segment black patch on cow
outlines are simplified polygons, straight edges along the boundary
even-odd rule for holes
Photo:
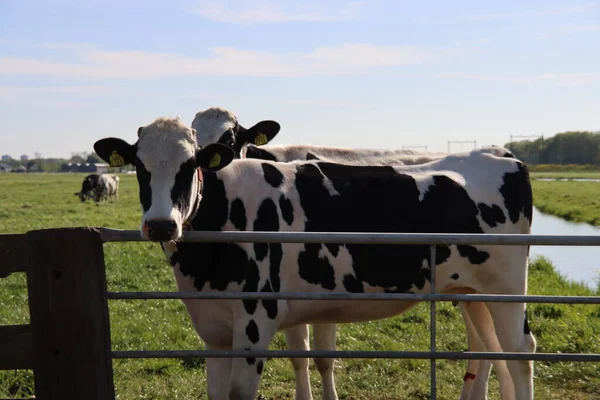
[[[259,375],[262,374],[263,370],[264,364],[262,360],[259,360],[257,364],[257,372]]]
[[[451,275],[450,278],[454,280],[458,280],[459,278],[459,274],[457,273],[455,273]]]
[[[243,284],[243,291],[258,292],[259,272],[255,261],[249,258],[245,250],[237,244],[231,243],[200,243],[178,242],[176,252],[171,256],[170,261],[172,265],[179,263],[179,268],[183,275],[192,277],[194,286],[198,290],[202,290],[206,284],[213,290],[225,290],[230,283]],[[228,219],[229,204],[223,182],[212,172],[204,171],[204,195],[201,206],[191,223],[194,230],[199,231],[221,231]],[[243,304],[247,312],[252,315],[255,311],[258,303],[257,300],[244,300]]]
[[[270,267],[269,272],[269,277],[271,284],[271,286],[274,292],[279,292],[281,284],[280,283],[280,273],[281,263],[283,254],[282,243],[270,243],[269,246]]]
[[[275,203],[270,198],[266,198],[261,204],[258,210],[256,219],[254,222],[254,231],[279,231],[279,219]],[[269,248],[267,243],[254,243],[254,248],[257,261],[262,261],[266,256]]]
[[[245,231],[246,229],[247,221],[245,208],[243,202],[240,198],[236,198],[231,205],[231,209],[229,217],[235,228],[241,231]]]
[[[265,309],[269,318],[274,320],[277,316],[278,309],[277,304],[277,300],[268,300],[264,299],[262,300],[261,300],[263,308]],[[267,281],[261,290],[261,292],[273,292],[271,285],[269,281]]]
[[[413,176],[397,173],[391,166],[351,166],[319,162],[314,164],[298,165],[296,175],[296,183],[306,220],[305,231],[318,232],[340,231],[346,232],[469,233],[483,233],[478,220],[479,210],[464,188],[447,176],[435,175],[423,198]],[[429,268],[422,268],[424,261],[428,266],[430,257],[429,245],[390,245],[346,244],[345,247],[352,257],[352,267],[357,281],[396,292],[408,292],[414,287],[423,288],[430,275]],[[307,245],[299,257],[300,276],[308,282],[322,285],[326,288],[331,288],[335,285],[333,270],[328,261],[318,257],[320,245]],[[436,265],[445,262],[451,254],[449,246],[436,245]],[[323,184],[326,176],[339,195],[332,196]],[[485,255],[475,249],[466,253],[479,262]],[[357,286],[349,279],[349,287]]]
[[[458,248],[459,254],[463,257],[467,257],[471,264],[481,264],[485,262],[489,257],[489,253],[484,251],[479,250],[475,247],[470,245],[457,245],[457,250]]]
[[[255,361],[256,361],[255,357],[247,357],[246,360],[249,366],[250,365],[254,365]],[[247,351],[251,350],[251,348],[247,347],[243,349]]]
[[[528,322],[527,310],[526,312],[525,310],[524,325],[524,333],[525,335],[529,335],[531,332]]]
[[[518,162],[518,171],[504,174],[502,187],[499,189],[504,199],[505,206],[508,211],[508,216],[513,223],[517,223],[521,211],[531,223],[532,219],[532,192],[528,169],[523,163]]]
[[[513,153],[509,152],[507,152],[502,156],[505,158],[516,158]]]
[[[171,189],[171,199],[175,208],[179,210],[184,214],[186,210],[189,210],[191,197],[192,185],[196,172],[196,162],[194,158],[191,159],[183,163],[180,167],[175,177],[174,185]]]
[[[277,161],[277,159],[273,154],[258,147],[253,145],[249,145],[248,144],[247,149],[245,156],[246,158],[250,158],[266,160]]]
[[[348,292],[359,293],[364,292],[364,288],[363,283],[356,279],[356,277],[350,274],[346,274],[343,279],[343,283],[344,287]]]
[[[150,184],[151,175],[146,169],[144,165],[138,157],[136,157],[135,162],[136,172],[136,176],[138,181],[139,189],[139,196],[142,207],[145,212],[149,210],[152,204],[152,194]]]
[[[279,206],[281,211],[282,217],[287,224],[290,225],[292,224],[294,219],[293,214],[293,208],[292,204],[290,200],[286,198],[284,194],[282,194],[279,199]]]
[[[266,163],[261,163],[265,180],[273,187],[278,188],[282,184],[283,180],[283,174],[274,166],[270,164]]]
[[[506,218],[502,210],[498,205],[494,204],[491,207],[484,203],[479,203],[478,206],[482,218],[487,225],[491,227],[496,227],[500,223],[506,223]]]
[[[325,243],[325,245],[333,256],[336,258],[339,253],[340,245],[338,244],[329,243]]]
[[[235,144],[235,135],[233,129],[227,129],[229,130],[225,131],[217,141],[217,143],[221,143],[233,148]]]
[[[258,292],[259,273],[258,266],[253,259],[249,259],[247,263],[247,274],[245,279],[245,283],[242,289],[245,292]],[[245,309],[250,315],[254,314],[258,304],[258,300],[242,300]]]
[[[323,245],[307,243],[305,246],[305,250],[300,252],[298,257],[299,273],[303,279],[310,283],[320,285],[325,289],[334,290],[336,286],[335,281],[335,275],[334,270],[327,258],[322,258],[318,255]]]
[[[314,154],[310,152],[307,152],[306,156],[306,160],[310,161],[311,160],[319,160],[319,158]]]
[[[249,340],[254,344],[256,344],[259,340],[259,334],[258,327],[254,320],[252,320],[254,319],[250,320],[246,327],[246,334]]]

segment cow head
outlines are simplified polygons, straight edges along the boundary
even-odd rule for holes
[[[208,109],[197,113],[192,123],[192,127],[197,133],[198,145],[205,146],[212,143],[221,143],[232,147],[236,153],[236,157],[239,158],[241,149],[245,146],[249,144],[260,146],[268,143],[276,136],[280,129],[279,123],[270,120],[262,121],[247,129],[239,124],[236,116],[231,112],[219,107],[212,107]]]
[[[201,198],[203,171],[217,171],[229,164],[235,156],[231,147],[221,144],[212,144],[203,149],[198,147],[195,132],[176,118],[160,118],[148,125],[138,129],[138,140],[134,145],[117,138],[107,138],[97,141],[94,145],[95,152],[112,166],[135,165],[139,188],[139,196],[143,214],[141,226],[142,237],[154,241],[166,241],[175,240],[181,237],[183,224],[194,215],[198,208]]]
[[[80,191],[73,194],[80,198],[81,202],[85,202],[89,198],[93,198],[93,192],[96,186],[98,181],[99,175],[95,174],[90,174],[84,178],[82,183],[82,187]]]

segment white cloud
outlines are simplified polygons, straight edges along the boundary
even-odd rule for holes
[[[203,0],[189,10],[192,12],[213,21],[240,24],[278,23],[289,22],[322,22],[347,21],[355,19],[366,3],[357,1],[345,2],[297,2],[285,5],[280,1],[260,2],[244,0],[231,1],[211,1]]]
[[[215,47],[210,50],[210,55],[204,58],[192,57],[174,53],[155,53],[140,51],[117,51],[99,50],[84,44],[44,44],[44,48],[70,52],[69,59],[75,58],[75,62],[64,62],[32,57],[0,57],[0,75],[12,75],[45,76],[72,79],[152,79],[164,77],[192,75],[221,76],[243,76],[294,77],[322,75],[349,75],[366,73],[373,68],[386,67],[398,67],[432,62],[439,59],[456,56],[460,52],[455,49],[427,48],[411,46],[378,46],[370,44],[346,44],[338,46],[320,47],[308,52],[292,52],[280,53],[265,51],[242,50],[234,47]]]
[[[543,83],[561,87],[573,87],[594,84],[600,82],[600,72],[593,72],[589,73],[545,73],[527,76],[511,76],[492,74],[441,74],[436,77],[443,79],[457,79],[499,82],[521,85],[529,85]]]
[[[0,101],[4,101],[13,102],[21,100],[25,100],[29,101],[33,98],[42,98],[47,99],[57,95],[66,94],[74,97],[85,98],[96,97],[100,96],[127,95],[126,91],[119,87],[103,85],[94,85],[42,86],[7,85],[5,86],[0,86]]]
[[[467,15],[456,18],[459,21],[479,21],[502,20],[507,20],[521,18],[527,18],[548,16],[555,15],[565,15],[585,12],[596,8],[600,5],[596,2],[588,2],[579,4],[557,8],[533,10],[527,10],[497,13],[487,14]]]
[[[555,29],[551,31],[540,36],[539,39],[545,40],[557,37],[564,36],[584,32],[600,32],[600,25],[576,25],[574,26],[568,26],[560,28]]]

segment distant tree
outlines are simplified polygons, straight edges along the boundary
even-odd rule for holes
[[[103,163],[103,161],[95,152],[91,152],[87,157],[85,161],[87,163]]]

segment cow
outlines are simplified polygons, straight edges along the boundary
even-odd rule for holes
[[[200,149],[194,130],[176,118],[160,118],[138,130],[138,139],[133,145],[119,138],[104,138],[93,144],[97,155],[109,162],[116,153],[124,164],[135,164],[143,213],[140,229],[143,238],[159,242],[171,265],[180,291],[429,293],[429,245],[387,245],[268,243],[192,243],[179,241],[185,228],[198,231],[388,232],[435,233],[484,233],[529,234],[532,216],[532,192],[527,166],[517,159],[476,151],[451,155],[423,166],[357,166],[318,161],[283,163],[257,159],[237,159],[234,149],[218,142]],[[197,332],[209,349],[267,349],[275,333],[298,325],[359,322],[390,317],[409,310],[416,302],[383,302],[286,300],[195,300],[183,300]],[[529,246],[436,245],[436,280],[439,293],[526,294]],[[473,327],[489,351],[534,352],[536,343],[528,325],[524,303],[490,303],[487,307],[493,324],[475,310],[465,307]],[[255,399],[265,360],[261,358],[206,360],[209,399]],[[501,399],[533,399],[533,361],[506,361],[507,374],[499,374]]]
[[[92,198],[97,205],[102,201],[111,199],[118,200],[118,192],[120,179],[117,175],[105,174],[90,174],[83,179],[81,191],[75,193],[83,203],[88,198]]]
[[[205,146],[212,143],[222,143],[230,146],[235,150],[237,158],[255,158],[283,162],[290,162],[298,160],[318,160],[355,165],[415,165],[427,163],[448,156],[450,153],[438,152],[424,152],[411,149],[398,149],[388,150],[382,149],[346,148],[303,144],[299,145],[265,145],[275,137],[281,128],[278,122],[269,120],[260,122],[248,129],[241,126],[235,114],[229,110],[219,107],[212,107],[196,113],[191,126],[197,133],[197,138],[199,146]],[[509,150],[503,147],[488,146],[478,149],[498,156],[515,157]]]
[[[448,156],[448,153],[415,151],[411,149],[385,150],[373,149],[356,149],[310,145],[265,145],[280,131],[280,125],[274,121],[262,121],[249,129],[241,127],[235,113],[220,107],[212,107],[196,114],[192,123],[199,144],[205,146],[211,143],[223,143],[233,148],[237,158],[254,158],[284,162],[294,162],[298,160],[319,160],[352,165],[411,165],[424,164]],[[485,398],[491,365],[490,361],[469,360],[466,373],[464,376],[461,400],[472,398]],[[296,385],[297,399],[312,399],[309,376],[308,360],[299,358],[291,359],[296,377]],[[338,400],[333,375],[333,359],[320,358],[315,360],[323,385],[323,400]],[[329,324],[314,325],[315,348],[325,350],[335,350],[335,325]],[[288,329],[285,333],[289,349],[309,350],[309,334],[307,325]],[[466,323],[469,348],[473,351],[485,351],[471,324],[463,304],[461,304],[461,312]],[[499,157],[515,157],[508,149],[489,145],[476,151],[493,154]],[[469,303],[471,311],[477,308],[482,315],[487,313],[485,303]]]
[[[80,198],[81,202],[85,202],[88,198],[92,198],[94,190],[98,184],[99,174],[91,174],[86,176],[82,182],[82,186],[79,192],[73,193]]]
[[[111,199],[118,200],[118,193],[120,178],[116,175],[105,174],[101,174],[98,180],[98,182],[93,193],[93,198],[96,203],[98,203],[101,201],[106,200],[110,201]]]

